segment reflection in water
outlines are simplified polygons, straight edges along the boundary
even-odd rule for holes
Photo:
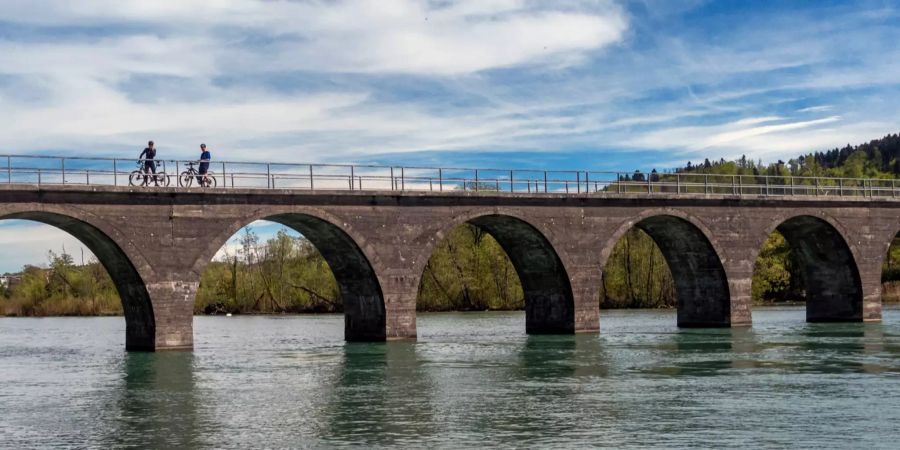
[[[559,379],[575,377],[603,377],[609,372],[601,339],[597,335],[589,334],[576,334],[574,335],[531,335],[527,337],[520,353],[520,362],[518,366],[523,377],[527,379]]]
[[[747,334],[743,328],[691,328],[683,329],[667,335],[668,339],[662,341],[659,345],[659,350],[676,353],[680,355],[673,366],[660,366],[647,369],[651,373],[674,376],[713,376],[724,370],[732,369],[736,366],[747,366],[753,363],[739,356],[736,354],[756,349],[752,334]]]
[[[528,335],[520,354],[520,361],[517,367],[520,373],[516,378],[541,380],[550,378],[562,380],[573,376],[575,371],[576,341],[577,335]],[[526,390],[526,394],[530,393]]]
[[[124,355],[122,391],[118,403],[119,412],[116,426],[107,438],[108,445],[121,446],[137,446],[147,448],[189,448],[198,447],[196,403],[193,370],[194,355],[190,352],[161,352],[157,353],[131,352]]]
[[[434,424],[430,399],[431,387],[421,360],[417,357],[415,341],[396,341],[384,343],[358,343],[348,342],[345,347],[337,385],[333,387],[327,416],[329,425],[323,438],[333,442],[351,442],[360,440],[385,445],[399,445],[416,442],[419,436],[433,433]]]

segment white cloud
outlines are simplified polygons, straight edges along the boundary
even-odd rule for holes
[[[797,112],[802,113],[822,112],[829,111],[833,109],[833,105],[819,105],[798,109]]]
[[[895,131],[892,124],[885,122],[843,123],[838,115],[803,121],[787,121],[778,117],[749,118],[722,124],[702,126],[663,128],[637,137],[628,144],[640,148],[675,148],[684,154],[717,155],[732,159],[744,154],[752,158],[787,158],[818,150],[823,150],[847,143],[860,143]]]
[[[836,122],[841,118],[835,116],[819,119],[771,124],[775,121],[782,121],[781,117],[769,117],[747,118],[728,123],[704,126],[699,126],[664,128],[637,137],[629,144],[643,148],[679,148],[685,150],[700,150],[712,148],[743,147],[754,138],[765,135],[775,134],[779,135],[776,139],[782,137],[784,132]]]
[[[266,2],[258,0],[181,0],[177,2],[148,2],[140,0],[91,0],[75,3],[62,0],[37,0],[32,2],[1,5],[0,12],[7,20],[48,25],[133,23],[151,25],[156,32],[216,41],[217,47],[207,47],[208,54],[230,69],[241,62],[240,71],[298,69],[315,71],[378,72],[455,75],[526,64],[554,62],[601,48],[620,40],[627,26],[624,13],[609,2],[593,2],[590,9],[556,9],[553,5],[514,0],[442,2],[436,3],[423,0],[390,0],[290,1]],[[173,42],[168,49],[158,46],[141,49],[147,57],[192,53],[190,42]],[[237,51],[244,37],[255,33],[276,44]],[[215,68],[201,60],[194,63],[195,68]]]
[[[499,147],[513,138],[556,128],[551,117],[519,117],[523,104],[489,105],[459,115],[430,110],[430,105],[375,101],[371,87],[361,86],[286,93],[256,79],[267,74],[332,72],[407,74],[453,78],[496,68],[548,65],[556,69],[582,60],[586,55],[620,40],[627,26],[624,13],[612,3],[602,1],[547,4],[517,0],[434,2],[415,0],[277,1],[236,0],[163,2],[88,0],[76,4],[60,0],[0,3],[0,13],[8,22],[44,26],[121,27],[111,33],[76,34],[70,39],[0,40],[0,76],[12,76],[13,83],[0,87],[0,147],[22,152],[33,149],[78,148],[81,153],[135,152],[149,137],[159,141],[166,157],[188,157],[199,141],[207,141],[225,159],[249,159],[237,149],[253,146],[252,159],[319,161],[325,157],[350,158],[354,155],[474,146]],[[165,85],[151,94],[139,82],[148,77],[168,77]],[[242,81],[238,87],[221,86],[215,78],[226,74]],[[138,87],[122,86],[137,80]]]

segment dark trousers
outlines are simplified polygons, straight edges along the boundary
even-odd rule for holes
[[[155,175],[156,173],[156,166],[155,161],[149,160],[144,160],[144,173],[149,174],[151,173]],[[144,177],[144,184],[148,184],[150,177],[146,174]],[[159,184],[154,175],[153,179],[155,184]]]
[[[197,180],[198,182],[201,186],[203,185],[203,181],[204,175],[206,175],[208,171],[209,166],[209,162],[201,162],[198,167],[198,172],[199,176],[197,176]]]

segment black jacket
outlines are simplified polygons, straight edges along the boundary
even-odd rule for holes
[[[138,158],[144,160],[142,159],[152,160],[155,158],[156,154],[156,148],[154,148],[146,147],[142,152]]]

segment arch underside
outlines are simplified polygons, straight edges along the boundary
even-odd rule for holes
[[[343,304],[345,323],[345,339],[351,341],[380,341],[386,339],[386,319],[384,303],[381,288],[375,273],[368,260],[351,237],[338,227],[324,220],[308,215],[296,213],[288,213],[267,217],[263,219],[285,225],[296,230],[312,243],[329,265],[339,287]]]
[[[659,247],[668,264],[675,285],[677,309],[677,322],[679,327],[726,327],[731,325],[731,309],[730,294],[726,274],[716,251],[702,231],[686,220],[672,216],[661,215],[646,218],[635,226],[647,233]]]
[[[143,280],[132,263],[119,246],[103,232],[88,223],[60,214],[39,211],[14,213],[0,217],[0,219],[17,219],[35,221],[56,227],[72,235],[90,249],[110,275],[122,302],[126,325],[126,350],[152,351],[156,349],[155,335],[156,328],[151,299]]]
[[[531,334],[575,333],[575,309],[572,291],[567,273],[560,259],[550,243],[537,229],[523,221],[509,216],[497,215],[487,215],[472,219],[468,222],[490,234],[502,247],[511,261],[517,273],[524,292],[526,315],[526,333]]]
[[[858,270],[852,252],[838,230],[822,219],[810,216],[801,216],[787,220],[776,228],[784,237],[801,268],[806,295],[807,322],[863,321],[863,294]]]

